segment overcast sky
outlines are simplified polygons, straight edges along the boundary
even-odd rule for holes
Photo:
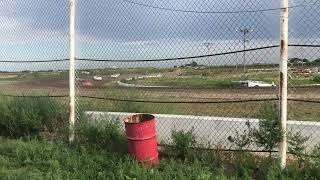
[[[175,12],[141,6],[119,0],[76,0],[77,42],[77,58],[129,59],[150,59],[201,55],[209,53],[216,53],[243,49],[242,36],[238,29],[247,27],[255,30],[248,35],[248,48],[252,48],[277,44],[279,40],[279,10],[264,12],[238,13],[234,14],[191,13]],[[39,60],[68,58],[68,25],[69,21],[68,12],[68,0],[52,0],[48,1],[40,0],[0,0],[0,60]],[[266,9],[280,7],[280,0],[167,0],[131,0],[138,3],[159,7],[183,10],[204,11],[238,11]],[[318,3],[315,7],[311,6],[290,9],[290,43],[313,44],[319,44],[320,30],[320,6]],[[247,56],[252,63],[276,62],[278,54],[278,49],[253,52]],[[241,54],[216,58],[202,59],[201,62],[209,64],[225,64],[240,63]],[[291,51],[291,56],[308,56],[314,59],[318,54],[318,50],[314,49],[307,54],[300,53],[301,48],[296,48]],[[290,6],[316,2],[316,0],[290,0]],[[7,69],[18,68],[23,69],[25,65],[4,64],[2,67]],[[54,65],[33,65],[45,69],[55,67]],[[211,42],[209,50],[203,43]],[[91,64],[90,68],[96,66]]]

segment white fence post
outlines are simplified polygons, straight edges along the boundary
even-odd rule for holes
[[[283,170],[286,166],[286,162],[287,140],[287,131],[286,133],[287,127],[287,77],[288,45],[288,14],[289,16],[288,7],[288,0],[282,0],[281,18],[280,43],[280,93],[279,91],[280,97],[280,112],[281,128],[281,132],[282,134],[280,142],[279,149],[281,163],[280,165]]]
[[[70,57],[69,64],[69,96],[70,100],[69,107],[69,142],[71,142],[74,140],[74,136],[75,116],[75,0],[70,0],[70,20],[69,39],[69,59]]]

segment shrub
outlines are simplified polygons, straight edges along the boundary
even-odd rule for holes
[[[320,76],[315,76],[313,79],[314,82],[319,83],[320,83]]]
[[[311,155],[312,155],[311,162],[308,164],[307,169],[308,172],[307,172],[309,176],[314,178],[315,179],[319,179],[320,177],[320,144],[319,144],[317,145],[316,145]]]
[[[280,123],[280,117],[275,105],[266,105],[261,111],[259,115],[259,128],[257,129],[253,129],[251,133],[253,138],[256,145],[260,147],[264,147],[264,150],[268,151],[271,157],[271,154],[272,150],[278,146],[281,136]]]
[[[22,98],[12,98],[14,99],[3,98],[0,107],[0,135],[7,137],[15,138],[27,136],[39,136],[41,131],[45,131],[54,132],[57,124],[62,117],[62,113],[60,111],[60,105],[54,99],[50,98],[30,98],[24,97]]]
[[[290,131],[288,133],[288,151],[296,156],[300,158],[301,156],[304,152],[305,148],[304,143],[310,138],[308,137],[304,137],[300,132],[296,132],[294,133]]]
[[[126,139],[122,130],[120,122],[118,119],[112,119],[104,118],[97,120],[90,119],[84,116],[82,116],[79,120],[76,125],[76,134],[77,132],[76,141],[77,143],[92,146],[122,153],[126,152],[127,147],[126,146]]]
[[[251,132],[255,142],[259,147],[264,147],[264,149],[268,151],[271,157],[271,153],[274,148],[278,147],[282,134],[280,126],[280,114],[275,105],[267,105],[262,109],[260,114],[259,129],[253,129],[252,132]],[[290,153],[297,155],[301,155],[305,149],[304,144],[309,138],[310,137],[306,137],[302,136],[300,132],[296,132],[294,133],[288,130],[287,135],[288,149]]]
[[[187,158],[186,157],[190,152],[190,150],[195,143],[195,137],[193,133],[194,129],[192,129],[187,132],[182,131],[184,130],[177,131],[173,130],[172,133],[173,144],[176,152],[176,154],[179,158],[183,159]]]
[[[228,140],[235,144],[238,150],[243,151],[243,147],[244,148],[252,143],[252,142],[259,147],[263,147],[268,152],[270,157],[272,152],[278,146],[281,139],[282,133],[280,127],[280,115],[275,105],[265,105],[261,110],[258,115],[259,121],[258,128],[252,128],[249,121],[246,123],[247,129],[241,134],[237,131],[235,137],[228,136]],[[305,149],[304,143],[310,138],[302,136],[300,132],[296,132],[288,131],[287,136],[288,148],[289,152],[295,155],[300,158],[302,154]]]
[[[252,142],[252,140],[250,136],[251,130],[250,126],[250,122],[248,120],[246,123],[247,129],[244,130],[243,133],[239,133],[236,129],[236,134],[234,138],[231,136],[228,137],[229,142],[234,143],[236,146],[237,150],[243,152],[245,147],[249,146]]]

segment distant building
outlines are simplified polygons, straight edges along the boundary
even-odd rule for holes
[[[113,78],[117,78],[121,75],[119,74],[112,74],[111,77]]]
[[[80,73],[88,75],[91,73],[87,71],[83,71]]]

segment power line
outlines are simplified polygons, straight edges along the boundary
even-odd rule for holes
[[[128,3],[133,4],[139,6],[156,9],[168,11],[179,12],[185,13],[189,13],[208,14],[228,14],[247,13],[252,13],[261,12],[274,11],[283,9],[285,8],[272,8],[255,10],[251,10],[233,11],[206,11],[188,10],[179,9],[169,8],[163,7],[146,4],[133,1],[129,0],[124,0],[122,1]],[[312,4],[304,4],[287,7],[290,9],[309,6],[316,4],[316,3]]]

